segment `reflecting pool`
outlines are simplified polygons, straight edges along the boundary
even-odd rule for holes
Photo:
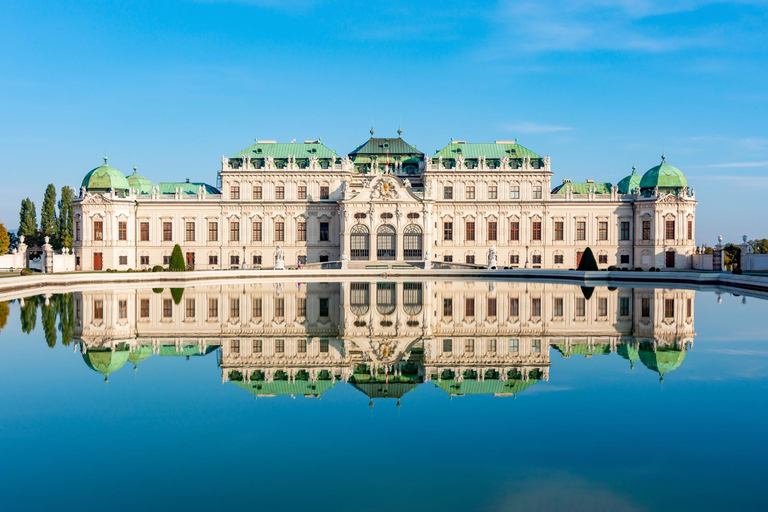
[[[556,283],[475,281],[311,283],[251,281],[168,289],[92,288],[51,295],[23,296],[0,304],[0,475],[3,483],[0,510],[268,509],[363,510],[682,510],[761,509],[768,454],[766,396],[768,389],[768,339],[764,325],[766,301],[717,290],[584,287]]]

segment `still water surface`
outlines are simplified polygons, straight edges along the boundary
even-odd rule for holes
[[[765,329],[766,302],[724,293],[676,289],[589,288],[551,283],[474,281],[399,283],[268,283],[262,281],[180,289],[106,289],[22,298],[0,304],[0,510],[304,509],[309,510],[684,510],[765,509],[763,493],[768,452],[768,336]]]

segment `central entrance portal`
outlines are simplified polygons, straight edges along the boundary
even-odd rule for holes
[[[382,225],[377,232],[377,260],[396,260],[396,231],[391,225]]]

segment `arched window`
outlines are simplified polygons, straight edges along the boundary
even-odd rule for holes
[[[377,232],[377,259],[382,260],[396,260],[396,230],[390,225],[382,225]]]
[[[351,233],[350,237],[351,259],[354,260],[368,260],[370,256],[369,254],[370,250],[370,238],[368,228],[362,224],[358,224],[353,226],[350,232]]]
[[[415,224],[408,224],[404,230],[404,260],[422,260],[423,238],[421,228]]]
[[[370,303],[369,292],[369,283],[365,282],[353,282],[350,286],[350,308],[352,313],[356,316],[360,316],[364,315],[368,312]]]
[[[403,283],[403,308],[405,313],[410,316],[418,315],[422,310],[422,283]]]
[[[396,284],[392,282],[393,283],[376,283],[377,291],[376,296],[378,313],[384,316],[394,314],[396,307]]]

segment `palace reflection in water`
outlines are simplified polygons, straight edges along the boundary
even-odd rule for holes
[[[638,362],[663,376],[680,366],[694,339],[694,290],[583,288],[569,285],[522,282],[459,281],[439,282],[246,283],[178,289],[77,292],[73,294],[73,335],[88,366],[106,376],[127,366],[137,368],[145,359],[155,356],[217,357],[222,381],[233,383],[257,396],[296,395],[318,397],[341,381],[349,383],[372,398],[399,398],[422,383],[432,382],[451,395],[490,394],[509,397],[540,381],[548,381],[553,350],[563,357],[617,354],[636,367]]]

